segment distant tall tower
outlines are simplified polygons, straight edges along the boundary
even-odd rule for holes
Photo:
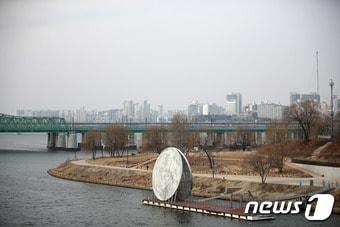
[[[123,121],[129,121],[130,119],[135,117],[135,115],[134,104],[132,100],[128,101],[124,101],[123,104],[123,114],[122,112],[123,117]]]
[[[147,100],[144,100],[143,107],[143,119],[147,119],[150,118],[150,112],[151,108],[150,110],[150,105]]]
[[[242,94],[238,93],[228,93],[226,97],[226,108],[227,112],[234,113],[241,113],[242,111]]]
[[[317,69],[316,73],[317,75],[317,94],[319,95],[320,94],[319,91],[319,66],[318,55],[318,51],[316,51],[316,59]]]

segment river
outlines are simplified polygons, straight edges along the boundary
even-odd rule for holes
[[[277,215],[273,221],[248,222],[219,217],[176,211],[168,209],[153,207],[142,205],[142,199],[151,195],[150,191],[132,189],[71,181],[53,177],[47,174],[47,170],[55,167],[66,160],[75,158],[75,154],[71,152],[59,151],[50,151],[46,148],[47,134],[0,134],[0,226],[7,226],[224,226],[301,226],[337,226],[340,222],[340,215],[333,215],[324,222],[310,222],[305,219],[303,212],[297,215]],[[85,158],[91,156],[78,151],[77,158]]]

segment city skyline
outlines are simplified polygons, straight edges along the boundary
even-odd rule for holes
[[[198,100],[202,103],[215,103],[225,108],[225,94],[232,92],[241,92],[243,105],[263,102],[289,104],[289,92],[296,92],[307,94],[315,92],[319,86],[321,101],[329,102],[330,96],[329,80],[334,79],[334,95],[340,95],[340,51],[340,25],[340,2],[331,0],[310,2],[304,0],[270,1],[266,0],[250,1],[241,0],[237,1],[197,1],[191,0],[163,2],[127,0],[123,2],[113,1],[56,1],[31,0],[19,2],[15,1],[1,1],[0,9],[0,112],[14,115],[17,109],[73,109],[83,105],[88,109],[103,110],[121,106],[124,100],[148,100],[154,108],[159,105],[164,105],[165,110],[184,110],[193,100]],[[317,78],[317,50],[319,78]]]
[[[262,122],[271,119],[282,119],[284,110],[288,107],[277,103],[262,102],[245,105],[239,110],[238,106],[242,106],[242,94],[233,92],[226,95],[226,103],[225,108],[214,103],[202,103],[195,101],[187,105],[186,110],[169,110],[165,111],[163,105],[158,105],[156,109],[146,99],[141,103],[130,100],[125,100],[120,108],[116,107],[104,110],[89,110],[84,106],[71,110],[67,110],[63,109],[59,110],[17,110],[16,116],[29,116],[60,117],[64,118],[69,122],[167,122],[171,121],[172,116],[176,113],[186,114],[189,120],[194,122],[205,121],[228,121],[234,118],[239,120],[242,119],[245,121],[256,121],[260,118]],[[320,103],[320,96],[315,93],[307,94],[295,93],[290,93],[290,105],[303,102],[310,100],[316,101],[319,105],[320,110],[322,114],[330,114],[330,104],[324,101]],[[334,111],[337,113],[340,109],[340,98],[334,96]]]
[[[148,109],[162,108],[162,111],[187,111],[189,106],[193,104],[198,105],[216,105],[224,108],[225,114],[229,114],[247,112],[246,109],[249,105],[253,105],[267,103],[276,104],[278,105],[289,106],[297,102],[303,102],[307,100],[315,100],[319,103],[325,103],[330,106],[330,99],[326,101],[321,99],[320,95],[315,92],[308,93],[290,92],[288,97],[289,103],[285,105],[280,102],[270,102],[263,100],[257,103],[258,102],[247,103],[243,104],[242,94],[237,92],[230,92],[225,95],[226,98],[223,103],[209,102],[203,102],[199,100],[194,100],[186,105],[185,109],[172,109],[166,108],[165,104],[159,104],[149,103],[147,99],[143,100],[138,100],[132,99],[123,101],[120,106],[112,106],[106,109],[99,109],[89,108],[83,105],[76,106],[70,109],[64,108],[58,110],[75,110],[81,108],[86,109],[90,111],[105,111],[115,109],[120,109],[123,111],[128,111],[125,110],[127,105],[132,105],[135,107],[128,107],[131,108],[138,108],[144,105],[148,105]],[[28,109],[20,108],[15,111],[22,110],[56,110],[54,109],[38,109],[40,108]],[[227,105],[231,102],[234,102],[233,107],[234,110],[230,112]],[[334,94],[334,100],[340,99],[340,96]],[[137,109],[132,111],[138,111]]]

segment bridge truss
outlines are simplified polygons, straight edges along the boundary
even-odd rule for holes
[[[0,132],[13,132],[17,133],[24,132],[71,132],[71,127],[64,118],[52,117],[22,117],[0,114]]]
[[[67,123],[64,118],[52,117],[23,117],[1,114],[0,112],[0,133],[10,132],[14,133],[35,132],[50,132],[54,133],[63,132],[68,133],[72,132],[79,133],[85,133],[92,129],[93,130],[103,131],[107,126],[114,123]],[[187,123],[185,126],[185,130],[195,132],[213,132],[222,134],[228,132],[235,132],[241,125],[253,132],[266,132],[267,127],[266,123],[259,124],[257,123]],[[128,128],[134,133],[141,133],[153,127],[162,127],[166,131],[171,129],[171,123],[119,123],[124,127]],[[297,131],[297,127],[291,126],[288,131]]]

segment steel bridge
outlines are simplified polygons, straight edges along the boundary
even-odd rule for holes
[[[4,133],[8,132],[13,133],[28,133],[26,132],[35,133],[41,132],[54,133],[62,133],[60,132],[69,133],[85,133],[92,129],[102,131],[109,125],[114,123],[68,123],[64,118],[52,117],[23,117],[0,114],[0,133]],[[250,131],[257,132],[262,132],[266,131],[266,124],[246,123],[222,123],[208,122],[206,123],[186,123],[185,129],[189,131],[206,132],[210,131],[212,132],[219,133],[232,132],[237,130],[241,126],[246,126]],[[130,129],[134,133],[141,133],[153,127],[161,127],[168,131],[171,127],[172,123],[120,123],[121,125]]]
[[[109,125],[115,122],[101,123],[68,123],[64,118],[52,117],[23,117],[0,114],[0,133],[48,133],[47,143],[47,147],[53,149],[64,149],[64,148],[72,150],[80,148],[77,138],[77,133],[84,135],[90,130],[95,130],[102,131]],[[263,139],[267,128],[267,124],[247,123],[227,123],[208,122],[204,123],[187,123],[184,125],[184,129],[191,132],[204,132],[213,134],[217,144],[230,144],[233,133],[242,127],[254,132],[254,138],[257,144],[262,144]],[[161,127],[166,131],[171,130],[173,123],[151,123],[147,122],[143,123],[121,122],[120,125],[127,128],[131,131],[132,144],[135,143],[134,136],[137,133],[142,133],[153,127]]]
[[[64,118],[52,117],[22,117],[0,114],[0,132],[4,133],[5,132],[17,133],[32,132],[70,132],[71,128]]]

